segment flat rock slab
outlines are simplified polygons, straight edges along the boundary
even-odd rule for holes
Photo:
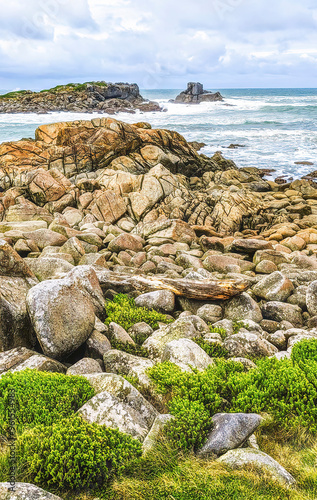
[[[32,484],[26,483],[15,483],[15,491],[9,491],[10,483],[5,482],[0,484],[0,496],[1,500],[63,500],[62,498],[45,491],[42,489]]]
[[[225,464],[234,469],[239,469],[248,466],[254,466],[255,468],[259,468],[270,474],[277,481],[284,485],[290,486],[295,483],[294,477],[283,468],[280,464],[267,454],[258,450],[251,448],[242,448],[229,451],[216,460]]]
[[[216,455],[221,455],[230,450],[237,448],[242,445],[261,423],[262,417],[256,414],[234,413],[218,413],[213,416],[212,421],[214,426],[207,438],[207,441],[199,451],[198,455],[203,457],[215,454]]]

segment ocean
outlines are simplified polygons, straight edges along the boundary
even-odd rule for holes
[[[299,178],[317,169],[317,89],[211,89],[220,91],[224,98],[223,102],[202,103],[198,105],[175,104],[168,102],[181,91],[175,90],[142,90],[141,94],[146,98],[158,101],[166,111],[161,113],[139,113],[135,114],[119,113],[115,118],[131,123],[139,121],[146,121],[156,128],[162,128],[179,131],[188,141],[204,142],[206,145],[200,152],[210,156],[217,151],[222,151],[224,156],[235,161],[238,167],[255,167],[275,170],[271,177],[285,176],[286,179]],[[26,137],[34,137],[34,131],[40,124],[79,119],[88,119],[101,115],[97,114],[65,113],[61,112],[41,115],[31,114],[16,114],[0,115],[0,142],[16,140]],[[238,144],[242,146],[235,149],[228,149],[229,144]],[[315,165],[302,165],[294,162],[310,162]]]

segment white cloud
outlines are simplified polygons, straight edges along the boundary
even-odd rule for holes
[[[95,79],[137,81],[141,87],[183,87],[189,79],[202,80],[206,87],[263,86],[315,86],[317,67],[317,9],[314,0],[277,0],[273,3],[263,0],[198,0],[194,3],[190,0],[43,0],[11,0],[7,2],[0,0],[1,7],[0,30],[0,88],[26,87],[39,88],[48,84]]]

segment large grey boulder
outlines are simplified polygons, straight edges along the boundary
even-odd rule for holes
[[[216,460],[234,469],[239,469],[251,466],[262,469],[265,472],[270,474],[272,478],[284,485],[290,486],[294,484],[295,480],[292,475],[285,470],[280,464],[271,457],[262,451],[251,448],[243,448],[239,449],[230,450],[219,458]]]
[[[261,335],[256,332],[240,332],[226,338],[224,342],[224,347],[228,350],[230,357],[247,357],[251,356],[254,357],[271,356],[278,352],[278,348],[269,342]]]
[[[253,413],[248,414],[242,413],[219,413],[212,416],[213,429],[209,434],[206,442],[198,452],[199,456],[204,457],[215,454],[216,455],[221,455],[232,449],[240,447],[258,427],[262,421],[262,417]]]
[[[198,345],[193,341],[187,338],[183,338],[178,340],[174,340],[166,344],[162,357],[162,362],[169,361],[175,364],[186,371],[192,371],[193,369],[197,369],[201,371],[205,370],[209,365],[213,364],[213,361],[207,353]]]
[[[279,322],[286,321],[290,322],[293,326],[298,327],[302,326],[303,321],[302,318],[302,311],[299,306],[281,302],[279,301],[270,301],[262,306],[262,312],[264,319],[272,320]]]
[[[280,272],[277,271],[265,277],[261,280],[253,287],[253,291],[256,296],[270,301],[278,300],[279,301],[285,301],[292,293],[294,289],[294,286],[292,282]]]
[[[165,313],[170,313],[174,311],[175,305],[175,298],[174,293],[168,290],[159,290],[157,291],[149,292],[138,296],[135,301],[136,306],[141,307],[145,307],[148,309],[153,309],[160,312]]]
[[[7,482],[3,482],[5,483],[0,483],[0,496],[1,500],[62,500],[62,498],[52,494],[32,484],[19,482],[15,483],[14,491],[10,491],[11,484]]]
[[[257,323],[261,322],[262,318],[262,314],[259,306],[255,300],[251,296],[244,292],[243,293],[234,297],[226,303],[224,315],[226,319],[229,319],[234,321],[247,320],[251,320]]]
[[[72,353],[88,339],[94,329],[95,319],[95,313],[98,308],[101,291],[95,272],[87,266],[82,266],[77,272],[76,268],[63,279],[50,280],[41,282],[30,290],[27,296],[27,305],[30,318],[38,339],[45,354],[55,359],[61,359]]]
[[[112,374],[85,375],[94,388],[100,386],[104,389],[99,392],[82,407],[78,412],[86,421],[118,429],[142,441],[143,441],[150,430],[158,414],[157,410],[127,381],[122,377]],[[96,381],[94,384],[94,377]]]
[[[204,334],[209,333],[209,329],[206,323],[200,318],[194,315],[190,315],[185,317],[180,317],[174,322],[157,330],[143,343],[143,347],[146,348],[149,353],[150,358],[155,359],[161,359],[166,345],[173,340],[177,340],[184,338],[194,339],[196,337],[202,337]]]

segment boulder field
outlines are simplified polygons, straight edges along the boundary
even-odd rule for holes
[[[213,363],[213,359],[196,343],[197,338],[225,349],[229,357],[241,361],[247,369],[254,366],[253,360],[260,357],[289,358],[294,345],[302,339],[317,337],[317,185],[303,178],[285,185],[263,180],[263,172],[255,168],[239,169],[219,152],[211,158],[200,154],[177,132],[153,129],[146,122],[129,125],[110,118],[43,125],[37,129],[35,139],[0,144],[0,374],[27,368],[86,376],[97,393],[79,412],[87,421],[115,427],[139,439],[146,449],[152,446],[156,435],[171,417],[160,413],[154,406],[155,392],[146,370],[161,361],[171,361],[185,371],[202,370]],[[250,438],[262,419],[256,414],[217,414],[215,418],[215,427],[200,453],[222,455],[222,461],[234,467],[253,464],[275,471],[275,477],[288,485],[295,481],[279,464],[253,446]],[[170,321],[152,326],[141,320],[126,329],[113,321],[106,325],[105,300],[113,298],[118,291],[135,297],[135,305],[165,314]],[[145,356],[126,353],[123,346],[138,344]],[[122,375],[137,381],[137,390]],[[19,488],[29,491],[34,487],[21,484]],[[219,292],[226,285],[227,295]],[[249,447],[237,450],[243,443]]]

